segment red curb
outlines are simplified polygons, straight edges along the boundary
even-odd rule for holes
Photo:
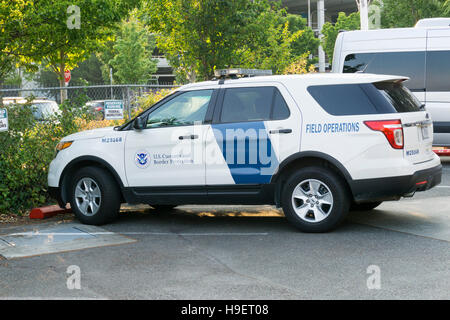
[[[450,148],[440,147],[442,148],[433,148],[433,150],[437,155],[442,156],[450,156]]]
[[[29,216],[30,219],[43,219],[55,216],[55,215],[60,214],[70,213],[71,212],[70,205],[68,205],[66,209],[63,209],[58,206],[60,205],[50,205],[52,206],[48,206],[37,208],[33,208],[30,213]]]

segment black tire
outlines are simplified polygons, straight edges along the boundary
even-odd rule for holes
[[[84,167],[75,172],[70,189],[70,202],[72,210],[78,220],[84,224],[93,225],[101,225],[110,222],[116,218],[117,218],[121,203],[121,194],[116,182],[112,176],[104,169],[97,167]],[[84,200],[80,197],[76,197],[75,192],[78,183],[82,183],[83,179],[92,179],[98,187],[101,197],[98,203],[98,208],[95,213],[91,212],[86,214],[82,212],[81,205]]]
[[[282,190],[281,202],[284,213],[289,222],[298,229],[304,232],[315,233],[331,231],[339,225],[344,219],[349,211],[350,203],[350,199],[345,182],[334,172],[325,168],[319,167],[307,167],[299,170],[292,175],[285,183]],[[311,196],[308,191],[305,194],[304,189],[300,192],[297,188],[302,183],[303,187],[311,178],[314,182],[318,181],[320,187],[317,189],[324,191],[323,195],[331,193],[332,199],[332,205],[319,204],[319,198],[307,198]],[[294,191],[298,192],[307,199],[306,201],[300,200],[299,209],[308,211],[308,213],[303,219],[298,215],[294,208],[294,204],[298,200],[293,198]],[[313,206],[320,207],[321,212],[328,210],[327,214],[322,214],[323,220],[316,219]],[[315,202],[311,199],[317,200],[314,205],[305,201]]]
[[[165,213],[169,212],[177,206],[175,205],[151,205],[158,213],[161,212]]]
[[[356,204],[358,203],[352,203],[351,208],[350,206],[350,211],[369,211],[374,209],[379,206],[382,202],[383,201],[379,201],[375,202],[370,202],[362,203]]]

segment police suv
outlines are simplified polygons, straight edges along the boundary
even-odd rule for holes
[[[57,146],[57,155],[50,165],[48,178],[49,190],[62,207],[69,202],[77,218],[85,224],[103,224],[115,218],[122,203],[145,203],[161,210],[184,204],[272,204],[283,208],[286,217],[297,228],[306,232],[324,232],[335,228],[344,218],[349,210],[370,210],[387,200],[397,200],[431,188],[440,183],[442,170],[439,158],[432,151],[433,126],[429,115],[402,82],[409,78],[397,76],[365,74],[322,74],[271,76],[250,76],[264,73],[250,70],[230,69],[219,74],[217,80],[185,85],[122,126],[85,131],[65,137]]]

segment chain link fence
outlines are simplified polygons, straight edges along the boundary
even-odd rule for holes
[[[5,100],[24,99],[31,97],[41,100],[42,99],[54,101],[60,104],[62,95],[66,99],[75,100],[79,98],[89,101],[119,100],[123,101],[124,111],[129,114],[132,109],[137,107],[139,98],[151,93],[154,93],[163,89],[174,89],[179,86],[173,85],[153,85],[131,84],[125,85],[102,85],[80,86],[56,87],[34,88],[0,88],[0,95],[5,103]]]

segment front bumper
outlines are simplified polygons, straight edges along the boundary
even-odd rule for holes
[[[424,191],[428,190],[441,183],[442,169],[442,165],[440,165],[427,169],[418,171],[413,174],[408,176],[389,177],[373,179],[353,180],[350,185],[354,198],[356,202],[378,201],[393,200],[397,200],[404,196],[410,195],[416,192]]]

